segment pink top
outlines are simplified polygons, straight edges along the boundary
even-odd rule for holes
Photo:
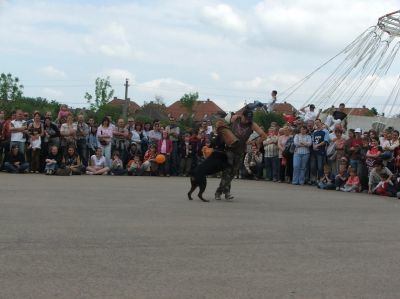
[[[113,136],[113,127],[111,126],[107,127],[109,128],[104,128],[102,125],[98,127],[97,132],[97,137],[104,136],[106,135],[107,137],[112,138]]]
[[[352,176],[350,176],[347,181],[346,184],[347,185],[355,186],[360,184],[360,180],[359,180],[358,176],[350,177]]]
[[[68,111],[66,111],[60,110],[58,114],[58,118],[57,116],[58,119],[65,118],[68,116],[70,112]]]
[[[166,143],[167,144],[166,140],[162,140],[161,149],[161,153],[165,154],[166,152],[167,154],[167,147]]]

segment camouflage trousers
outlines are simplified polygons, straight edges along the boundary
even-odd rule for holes
[[[227,155],[233,155],[233,159],[232,163],[230,167],[226,168],[222,171],[220,184],[216,191],[216,195],[226,194],[230,194],[231,187],[231,183],[233,179],[238,172],[240,168],[243,161],[243,154],[241,153],[235,153],[229,152],[231,153],[227,153]],[[229,158],[228,161],[230,160]]]

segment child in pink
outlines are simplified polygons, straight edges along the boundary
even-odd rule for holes
[[[349,173],[350,175],[345,184],[340,190],[346,192],[360,192],[360,181],[355,169],[350,169]]]
[[[65,118],[69,115],[69,111],[67,105],[62,104],[60,107],[60,110],[59,110],[57,119],[60,120],[63,118]]]

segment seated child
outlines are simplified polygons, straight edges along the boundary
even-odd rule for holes
[[[134,159],[129,161],[127,167],[128,175],[132,176],[141,176],[143,172],[142,165],[140,158],[137,154],[134,158]]]
[[[346,165],[342,164],[340,164],[339,167],[339,172],[336,176],[335,178],[335,182],[336,190],[339,191],[345,184],[348,178],[347,168]]]
[[[111,175],[115,175],[120,176],[125,174],[126,172],[126,171],[123,166],[123,163],[120,157],[120,155],[118,151],[115,151],[113,155],[113,159],[111,165]]]
[[[373,193],[378,195],[385,196],[394,196],[395,193],[394,186],[393,182],[390,179],[389,175],[386,173],[381,173],[381,180],[378,184],[373,190]]]
[[[356,169],[351,168],[349,171],[350,176],[349,177],[346,182],[346,184],[339,190],[346,192],[359,192],[361,191],[361,187],[359,177],[357,176]]]
[[[330,165],[324,165],[324,174],[320,179],[318,183],[318,188],[328,190],[333,190],[335,189],[335,185],[334,181],[335,179],[331,171],[331,168],[328,166]]]
[[[93,175],[107,175],[110,170],[110,169],[107,165],[106,159],[103,155],[102,152],[102,148],[98,147],[96,151],[95,155],[92,155],[90,160],[90,164],[87,168],[86,174]]]

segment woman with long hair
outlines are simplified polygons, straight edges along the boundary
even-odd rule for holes
[[[110,160],[111,158],[111,147],[113,135],[113,129],[111,125],[110,126],[110,121],[108,117],[104,117],[100,125],[97,130],[97,136],[99,148],[101,149],[106,159]]]

